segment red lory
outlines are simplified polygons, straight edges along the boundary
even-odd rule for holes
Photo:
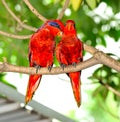
[[[78,39],[77,35],[74,21],[70,20],[66,21],[66,24],[64,28],[63,34],[61,39],[56,47],[56,57],[58,61],[64,70],[64,67],[67,65],[71,65],[76,66],[77,63],[82,62],[83,58],[82,52],[83,50],[83,45],[81,41],[81,40]],[[77,103],[78,108],[79,107],[81,103],[81,86],[80,88],[81,82],[80,78],[81,72],[82,71],[77,71],[79,72],[75,72],[67,73],[68,77],[70,78],[73,91],[75,99]]]
[[[30,67],[36,67],[36,73],[40,67],[48,67],[49,72],[50,71],[52,67],[54,58],[55,43],[55,39],[57,35],[58,36],[62,33],[64,26],[62,22],[58,20],[49,20],[38,29],[31,37],[29,44],[29,63]],[[25,102],[26,104],[32,99],[33,95],[38,87],[41,79],[43,75],[37,74],[34,75],[30,75],[28,83],[26,95]]]

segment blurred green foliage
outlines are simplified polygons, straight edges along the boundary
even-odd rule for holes
[[[1,73],[0,76],[0,82],[1,82],[15,89],[17,88],[13,85],[9,83],[5,80],[5,76],[6,74],[5,73]]]
[[[16,87],[12,84],[8,82],[5,78],[6,74],[4,73],[0,73],[0,82],[1,82],[6,85],[14,89],[16,89]],[[6,96],[5,95],[0,93],[0,98],[3,97],[1,98],[6,98]]]
[[[98,45],[107,46],[108,41],[106,40],[106,36],[110,37],[116,42],[120,41],[120,0],[83,0],[83,2],[77,6],[73,5],[75,1],[71,2],[62,19],[64,23],[67,19],[71,19],[75,21],[78,35],[82,41],[94,47]],[[95,70],[93,74],[90,78],[93,82],[97,82],[97,86],[90,92],[91,100],[94,99],[94,103],[90,103],[89,108],[90,115],[93,117],[95,122],[103,122],[107,121],[112,122],[116,122],[120,121],[120,97],[111,92],[110,90],[106,89],[102,83],[107,84],[115,89],[115,90],[120,91],[120,74],[116,72],[108,67],[103,65]],[[28,45],[29,39],[24,40],[14,39],[10,38],[0,35],[0,60],[2,63],[4,57],[6,57],[8,62],[14,64],[24,66],[28,66]],[[24,23],[31,26],[38,28],[44,23],[38,19],[21,0],[6,0],[6,2],[10,8],[15,14]],[[5,8],[0,0],[0,30],[15,34],[22,35],[26,35],[34,33],[34,32],[25,29],[20,26],[13,18]],[[49,19],[55,19],[60,11],[63,5],[65,0],[30,0],[30,3],[44,16]],[[3,80],[4,78],[4,74],[0,74],[0,81],[7,82]],[[117,55],[118,54],[114,54],[114,55],[118,61],[119,59]],[[72,110],[72,114],[75,118],[75,116]],[[82,0],[78,0],[79,2]]]

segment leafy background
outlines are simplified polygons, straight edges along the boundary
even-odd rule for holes
[[[111,44],[110,39],[119,44],[120,40],[120,0],[82,0],[84,1],[78,0],[71,0],[69,7],[66,11],[64,16],[61,20],[64,22],[69,19],[75,20],[78,36],[83,42],[95,47],[100,46],[106,49],[109,42]],[[90,84],[85,86],[89,88],[86,90],[89,97],[89,100],[83,103],[84,108],[86,108],[87,116],[83,116],[80,120],[86,122],[90,121],[91,122],[103,122],[107,121],[112,122],[120,122],[120,97],[116,95],[105,87],[103,85],[107,84],[114,88],[115,90],[120,91],[120,74],[113,70],[103,65],[99,65],[98,67],[93,70],[93,74],[88,77]],[[4,36],[0,35],[0,61],[2,62],[4,56],[10,64],[15,64],[21,66],[28,66],[28,57],[27,59],[28,51],[28,45],[29,39],[23,40],[8,38]],[[6,1],[10,8],[22,21],[22,22],[32,26],[38,28],[44,23],[38,19],[28,8],[23,1],[19,0],[12,1],[10,0],[6,0]],[[28,35],[33,33],[33,32],[25,29],[20,26],[11,16],[7,11],[0,0],[0,30],[7,31],[5,32],[21,35]],[[49,19],[56,18],[64,3],[64,0],[30,0],[31,4],[44,16]],[[6,74],[0,73],[0,82],[3,82],[8,85],[14,87],[12,84],[5,80]],[[72,109],[69,113],[69,116],[79,121],[79,117],[76,115],[77,111]],[[113,54],[110,51],[108,55],[112,56],[118,60],[120,57],[119,52]],[[84,56],[89,55],[85,51]],[[111,47],[111,49],[115,50],[115,47]],[[89,87],[90,85],[90,90]]]

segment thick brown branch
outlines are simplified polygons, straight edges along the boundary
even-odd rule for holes
[[[30,26],[27,25],[22,22],[11,10],[6,3],[6,1],[4,0],[2,0],[2,2],[6,9],[9,13],[20,25],[20,26],[24,28],[32,31],[36,31],[37,29],[37,28]]]
[[[98,51],[97,49],[93,47],[86,44],[84,44],[84,50],[88,52],[93,55],[94,55],[94,53]]]
[[[100,51],[93,47],[89,46],[85,44],[84,43],[84,48],[87,52],[91,53],[94,57],[95,58],[99,61],[99,63],[103,64],[114,69],[119,72],[120,72],[120,62],[107,55],[101,51]]]
[[[27,39],[31,37],[31,35],[16,35],[5,32],[0,30],[0,35],[6,36],[11,38],[20,39]]]
[[[64,68],[64,72],[63,69],[60,67],[53,67],[50,73],[48,69],[49,68],[41,68],[38,72],[37,74],[41,74],[50,75],[48,74],[52,75],[55,74],[59,74],[78,71],[85,69],[94,65],[98,64],[98,61],[96,59],[92,58],[89,59],[76,65],[76,67],[75,67],[71,65],[68,66]],[[25,67],[12,65],[5,62],[0,62],[0,72],[15,72],[29,74],[36,74],[36,68],[30,67],[31,68]]]
[[[41,20],[44,22],[48,21],[47,20],[45,17],[40,14],[39,13],[30,3],[29,0],[23,0],[24,2],[28,7],[34,14],[35,15]]]
[[[98,62],[107,66],[114,69],[115,70],[119,72],[120,72],[120,62],[107,55],[101,51],[100,51],[97,49],[88,45],[84,44],[84,50],[92,54],[94,58],[98,60]],[[1,31],[0,30],[0,35],[2,35],[13,38],[22,39],[28,39],[32,36],[30,35],[20,35],[22,36],[18,35],[15,35],[11,34]]]
[[[62,9],[57,18],[57,19],[61,20],[59,19],[62,19],[63,16],[65,11],[69,4],[70,0],[66,0],[64,5]]]
[[[120,72],[120,62],[107,55],[101,51],[97,51],[94,55],[94,56],[98,61],[99,59],[99,62],[105,65],[114,69],[119,72]]]

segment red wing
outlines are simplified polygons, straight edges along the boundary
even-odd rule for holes
[[[64,64],[68,65],[66,64],[68,64],[66,57],[66,55],[64,53],[65,49],[64,51],[62,47],[61,49],[62,45],[63,44],[58,44],[56,50],[56,57],[59,62],[59,63]]]

